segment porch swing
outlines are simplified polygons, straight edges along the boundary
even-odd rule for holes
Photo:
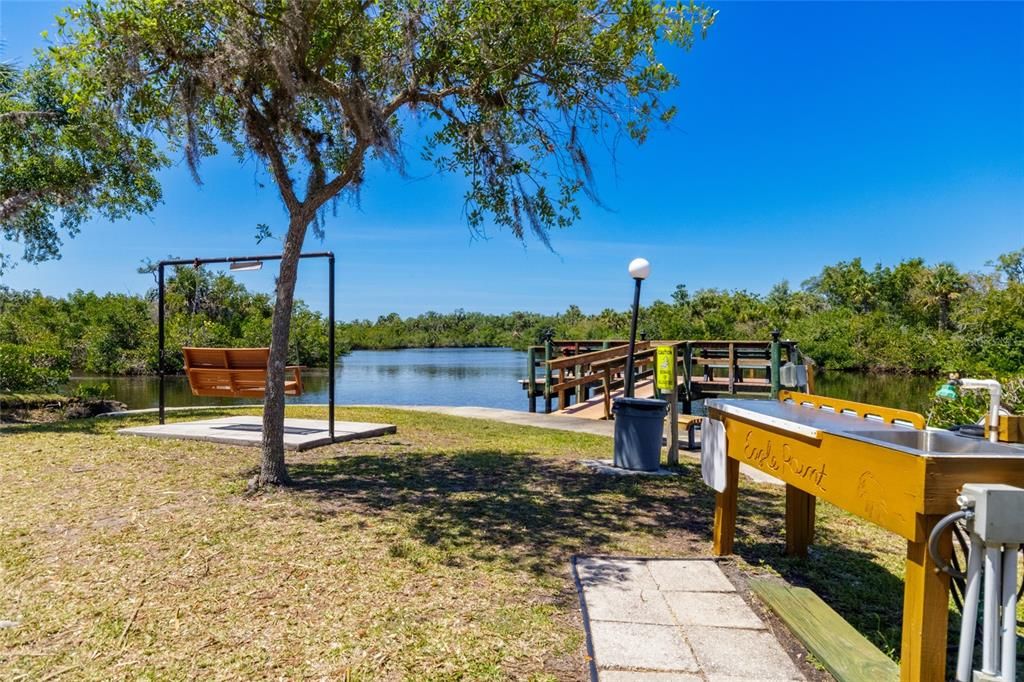
[[[188,380],[192,395],[212,397],[257,398],[265,396],[270,347],[241,348],[183,347],[184,370]],[[206,264],[229,264],[232,271],[258,270],[266,260],[281,260],[281,255],[160,261],[158,265],[158,333],[159,423],[165,424],[165,287],[164,274],[166,266],[192,265],[196,267]],[[299,258],[327,258],[329,266],[329,316],[328,345],[331,360],[329,378],[329,428],[332,439],[334,435],[335,378],[334,279],[334,254],[328,252],[301,254]],[[284,392],[286,396],[301,396],[303,392],[302,366],[290,365],[285,368]]]
[[[263,396],[266,388],[269,347],[255,348],[229,348],[183,347],[184,368],[193,395],[242,398]],[[302,396],[301,366],[286,366],[284,393],[288,396]]]

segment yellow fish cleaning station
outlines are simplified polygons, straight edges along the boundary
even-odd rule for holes
[[[896,534],[907,540],[900,680],[946,680],[948,617],[952,546],[949,519],[967,521],[973,537],[969,567],[978,569],[966,575],[968,598],[973,594],[973,609],[978,609],[982,562],[984,558],[985,614],[982,672],[974,674],[973,680],[1014,680],[1016,571],[1019,544],[1024,538],[1024,472],[1024,447],[964,437],[950,432],[925,429],[925,419],[917,413],[780,390],[777,400],[707,400],[707,417],[701,439],[708,442],[701,460],[705,479],[717,489],[713,552],[719,556],[732,554],[740,494],[738,486],[741,462],[784,481],[786,488],[786,541],[789,554],[805,555],[814,535],[815,500],[821,499]],[[965,629],[971,619],[968,643],[961,650],[957,679],[971,679],[975,619],[965,615]]]

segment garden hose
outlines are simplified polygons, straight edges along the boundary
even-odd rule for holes
[[[938,546],[939,538],[949,525],[963,519],[968,518],[974,514],[967,510],[959,510],[944,517],[935,525],[929,536],[928,543],[928,551],[933,561],[936,565],[936,570],[944,572],[958,580],[966,580],[966,574],[958,569],[954,569],[949,562],[944,561],[939,555]]]

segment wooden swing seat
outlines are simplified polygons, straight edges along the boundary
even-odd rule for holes
[[[269,348],[211,348],[183,347],[184,364],[192,394],[198,396],[243,397],[262,397],[266,389]],[[301,366],[286,366],[285,395],[290,396],[302,395]]]

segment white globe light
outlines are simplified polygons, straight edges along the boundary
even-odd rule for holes
[[[642,280],[647,278],[650,273],[650,264],[645,258],[636,258],[630,262],[628,267],[629,273],[632,278]]]

